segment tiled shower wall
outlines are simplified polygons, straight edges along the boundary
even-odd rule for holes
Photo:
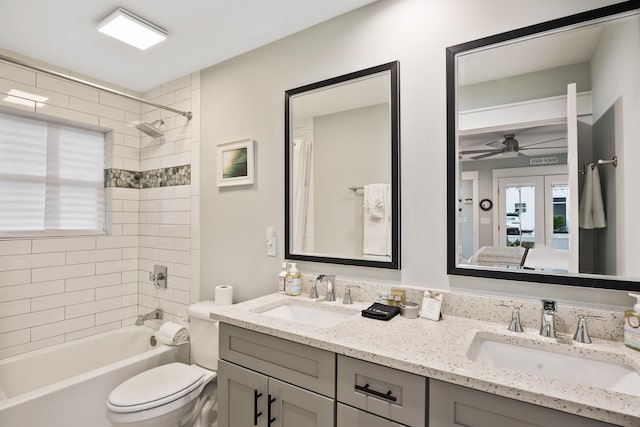
[[[199,297],[199,240],[190,238],[199,234],[198,206],[199,202],[197,159],[199,152],[199,72],[153,89],[143,95],[157,102],[194,113],[194,119],[188,121],[181,116],[141,105],[137,102],[0,62],[0,106],[6,111],[19,109],[108,130],[106,157],[109,171],[123,172],[138,177],[137,185],[113,186],[106,187],[108,235],[0,240],[0,358],[6,357],[132,324],[138,314],[159,306],[166,310],[168,319],[177,320],[186,314],[186,307]],[[161,116],[165,119],[165,137],[154,140],[140,134],[134,125],[140,121],[150,121]],[[156,263],[169,266],[169,288],[157,290],[149,284],[148,273]],[[11,89],[46,97],[47,101],[21,106],[5,101],[6,95]],[[171,174],[192,172],[195,179],[172,180]],[[5,50],[2,54],[33,62]],[[40,66],[64,72],[47,64],[35,63]]]

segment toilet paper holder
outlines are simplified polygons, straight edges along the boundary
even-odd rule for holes
[[[153,282],[154,286],[158,289],[162,288],[167,289],[167,267],[160,265],[154,265],[154,271],[149,273],[149,280]]]

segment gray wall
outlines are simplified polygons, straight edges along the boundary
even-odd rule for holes
[[[521,0],[516,4],[509,0],[440,0],[383,0],[205,70],[202,74],[202,175],[201,218],[202,296],[211,298],[215,284],[227,283],[235,286],[236,300],[243,300],[276,291],[278,274],[283,257],[284,177],[284,90],[394,60],[400,60],[401,112],[402,270],[392,271],[325,264],[299,263],[302,272],[318,272],[383,281],[396,284],[533,297],[544,296],[579,302],[626,305],[628,301],[622,292],[449,276],[446,272],[446,136],[445,47],[616,2],[605,0]],[[211,165],[216,144],[246,137],[257,140],[256,184],[249,188],[216,189]],[[278,257],[272,258],[265,256],[265,228],[274,225],[278,235]]]

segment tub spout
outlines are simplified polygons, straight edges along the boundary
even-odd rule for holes
[[[134,325],[139,326],[143,325],[145,320],[162,320],[163,318],[164,313],[163,309],[159,308],[156,309],[148,313],[141,315],[138,316]]]

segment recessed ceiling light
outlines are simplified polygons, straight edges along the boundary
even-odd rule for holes
[[[144,19],[137,16],[122,8],[118,8],[100,22],[96,29],[102,33],[110,36],[140,49],[144,50],[166,39],[167,31]]]
[[[43,103],[50,98],[14,89],[10,89],[7,94],[10,96],[5,97],[3,101],[26,106],[31,107],[35,106],[41,108],[46,104]]]

